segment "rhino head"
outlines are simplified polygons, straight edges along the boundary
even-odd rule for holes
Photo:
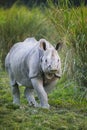
[[[58,43],[55,48],[50,44],[48,44],[46,40],[42,39],[40,41],[40,51],[41,55],[40,60],[40,65],[42,70],[47,78],[47,79],[51,79],[54,75],[59,78],[61,77],[61,63],[60,58],[58,54],[58,52],[57,52],[61,45],[61,43]]]

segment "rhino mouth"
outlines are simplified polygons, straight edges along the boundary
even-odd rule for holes
[[[45,77],[48,79],[51,79],[55,77],[57,78],[61,78],[61,75],[57,73],[57,70],[53,70],[47,73],[45,73]]]
[[[45,74],[46,78],[48,79],[52,79],[55,75],[57,71],[58,70],[51,70],[50,72],[46,73]]]
[[[48,79],[52,79],[54,76],[54,74],[52,73],[49,73],[45,74],[45,77]]]

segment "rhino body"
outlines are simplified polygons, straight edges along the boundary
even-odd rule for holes
[[[61,63],[60,58],[56,50],[59,46],[58,43],[56,49],[47,41],[44,39],[40,39],[38,42],[36,39],[32,38],[28,38],[22,42],[16,43],[11,49],[7,55],[5,59],[5,66],[10,78],[10,82],[12,91],[13,99],[13,103],[18,104],[20,104],[20,96],[19,87],[20,85],[25,86],[25,90],[24,93],[30,105],[34,105],[36,107],[40,106],[41,107],[45,108],[49,108],[48,100],[47,95],[47,91],[51,90],[55,85],[59,77],[60,79],[61,75]],[[38,93],[37,94],[40,101],[40,104],[37,103],[35,99],[33,93],[33,89],[34,90]]]

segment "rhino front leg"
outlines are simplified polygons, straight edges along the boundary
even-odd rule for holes
[[[28,89],[30,88],[26,87],[24,93],[24,94],[27,99],[30,106],[33,106],[38,107],[39,106],[37,102],[35,100],[33,93],[33,89]]]
[[[41,107],[44,108],[49,108],[48,99],[47,94],[44,89],[43,85],[43,81],[38,78],[34,78],[32,79],[31,80],[32,84],[38,95],[39,101],[40,99]]]

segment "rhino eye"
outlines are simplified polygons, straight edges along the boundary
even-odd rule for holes
[[[47,59],[45,61],[47,64]]]

